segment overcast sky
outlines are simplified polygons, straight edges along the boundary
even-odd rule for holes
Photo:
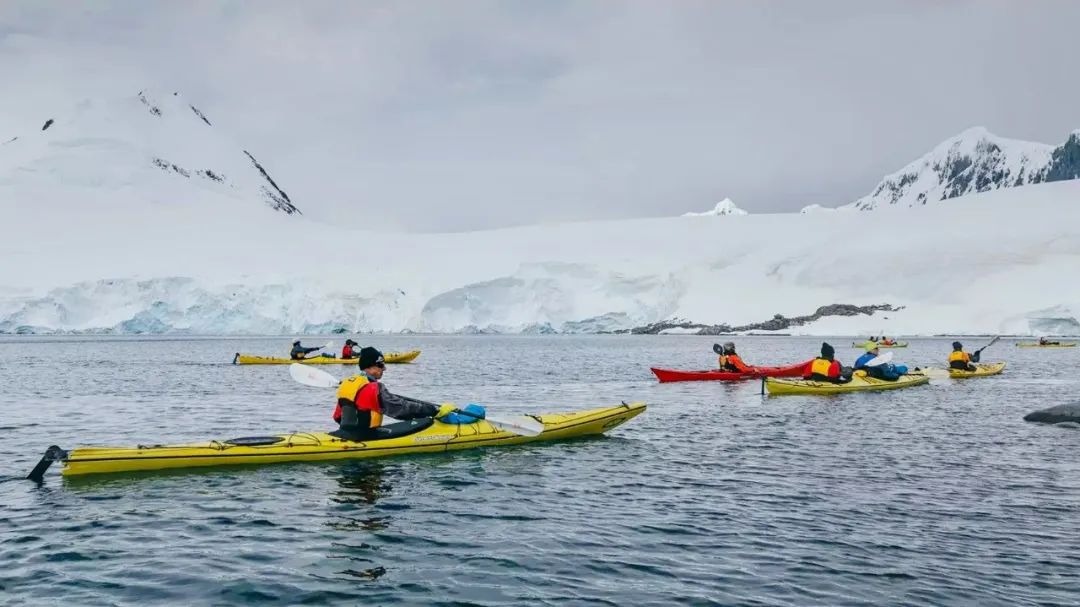
[[[550,221],[672,215],[709,208],[725,195],[752,212],[791,210],[813,203],[836,206],[867,193],[882,178],[968,126],[983,125],[1002,136],[1058,143],[1080,125],[1080,82],[1075,61],[1080,1],[835,2],[609,1],[436,2],[190,1],[57,2],[6,0],[0,3],[0,139],[24,132],[83,98],[148,89],[179,90],[256,154],[308,217],[416,230],[458,230]]]

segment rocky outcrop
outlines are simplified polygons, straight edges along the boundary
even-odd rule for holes
[[[890,304],[879,304],[864,306],[859,306],[848,304],[834,304],[820,307],[813,314],[789,318],[777,313],[771,320],[745,325],[733,326],[725,324],[709,325],[680,320],[667,320],[623,331],[615,331],[615,333],[646,334],[658,334],[672,330],[688,331],[696,329],[697,335],[716,335],[738,333],[749,331],[779,331],[808,324],[828,316],[846,316],[871,315],[880,311],[897,311],[903,309],[903,306],[895,307]]]

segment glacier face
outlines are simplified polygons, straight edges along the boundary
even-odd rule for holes
[[[577,333],[620,330],[677,317],[705,324],[747,325],[781,314],[790,317],[808,314],[824,304],[891,304],[905,309],[871,317],[824,318],[794,331],[806,334],[845,334],[1029,333],[1071,328],[1080,309],[1080,283],[1063,278],[1080,274],[1080,180],[1007,189],[961,198],[951,204],[863,213],[749,215],[736,222],[675,218],[563,224],[457,234],[413,235],[352,232],[299,220],[221,228],[199,213],[136,233],[114,230],[111,239],[95,237],[116,222],[108,217],[82,216],[87,228],[41,248],[33,246],[45,227],[18,232],[0,245],[31,252],[0,271],[0,332],[98,331],[128,333],[265,334],[344,331],[353,332]],[[365,243],[356,256],[332,253],[331,242]],[[291,239],[314,243],[310,255],[298,255],[285,245]],[[180,246],[196,232],[198,246]]]

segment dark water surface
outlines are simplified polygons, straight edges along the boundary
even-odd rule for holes
[[[649,411],[602,439],[335,464],[298,464],[64,481],[54,467],[41,486],[22,479],[47,446],[177,442],[329,427],[334,394],[293,384],[285,367],[235,367],[227,364],[235,351],[269,354],[287,349],[288,338],[175,340],[4,338],[0,350],[0,605],[478,604],[735,605],[1074,605],[1080,603],[1080,431],[1025,423],[1020,417],[1036,408],[1078,400],[1080,350],[1034,350],[1001,342],[986,352],[988,360],[1008,360],[1005,375],[892,392],[823,397],[761,397],[756,382],[656,384],[649,365],[696,368],[712,365],[711,337],[423,337],[395,336],[370,339],[385,350],[424,349],[417,364],[391,367],[385,380],[397,392],[431,400],[474,401],[505,412],[565,411],[643,399]],[[784,363],[811,357],[821,339],[740,338],[742,355],[751,363]],[[944,359],[950,340],[915,340],[896,360],[923,365]],[[837,353],[849,365],[858,353],[837,337]],[[338,376],[351,368],[323,367]]]

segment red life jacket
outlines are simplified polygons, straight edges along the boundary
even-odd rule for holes
[[[346,359],[353,358],[355,355],[352,345],[344,345],[341,354],[341,359]]]

